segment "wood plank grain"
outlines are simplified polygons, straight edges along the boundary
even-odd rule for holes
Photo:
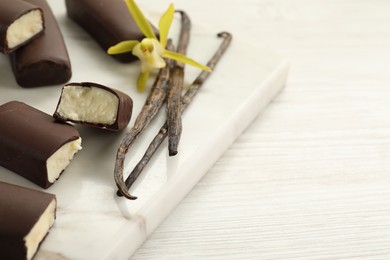
[[[218,28],[224,27],[233,31],[236,37],[250,37],[261,46],[271,47],[291,60],[291,72],[286,89],[265,113],[261,114],[251,126],[234,144],[163,224],[155,232],[131,259],[368,259],[390,259],[390,26],[390,1],[336,0],[280,0],[212,1],[218,6],[220,15],[216,17],[214,8],[198,9],[194,5],[207,5],[205,0],[189,3],[178,0],[178,6],[187,9],[193,17]]]

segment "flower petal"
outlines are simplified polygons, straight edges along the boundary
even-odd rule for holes
[[[156,69],[165,67],[166,65],[164,61],[161,56],[162,52],[163,54],[163,50],[160,45],[160,44],[157,40],[153,39],[145,38],[140,44],[136,45],[133,49],[132,54],[136,56],[140,59],[141,63],[141,71],[144,72],[150,72]],[[145,48],[143,48],[143,43],[144,45]],[[150,43],[152,45],[149,47]]]
[[[107,50],[107,53],[111,55],[115,54],[119,54],[129,52],[131,52],[135,46],[139,43],[139,41],[133,40],[129,40],[127,41],[123,41],[111,47]]]
[[[142,12],[137,5],[134,0],[126,0],[126,3],[129,10],[139,28],[147,38],[157,39],[157,38],[148,20],[147,20]]]
[[[173,4],[170,4],[168,8],[165,13],[161,16],[159,23],[160,39],[161,46],[165,49],[166,45],[168,37],[168,33],[174,17],[174,12],[175,12]]]
[[[137,82],[137,89],[139,92],[143,92],[145,89],[145,87],[149,77],[149,72],[141,72],[138,77]]]
[[[206,71],[211,72],[211,69],[207,66],[201,64],[192,59],[187,57],[184,55],[179,53],[173,52],[166,50],[165,49],[162,55],[165,58],[173,59],[174,60],[191,65],[192,66],[199,68]]]

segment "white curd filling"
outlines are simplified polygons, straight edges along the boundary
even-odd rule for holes
[[[31,38],[43,30],[43,22],[41,12],[40,10],[32,10],[13,22],[8,28],[7,31],[6,36],[8,47],[11,49],[23,43]]]
[[[56,179],[58,179],[61,173],[68,165],[73,158],[73,157],[78,151],[82,149],[81,144],[81,138],[79,138],[75,140],[67,143],[60,148],[53,154],[48,159],[46,162],[47,171],[48,175],[48,181],[51,183],[55,182]]]
[[[119,100],[117,96],[106,90],[94,87],[85,87],[68,85],[64,87],[61,96],[60,103],[56,112],[63,117],[70,120],[93,123],[108,124],[108,125],[112,124],[116,121],[118,110]]]
[[[42,241],[48,232],[51,227],[53,226],[55,218],[56,205],[56,201],[54,198],[35,224],[28,234],[24,237],[25,245],[27,249],[27,259],[31,259],[35,254],[41,241]]]

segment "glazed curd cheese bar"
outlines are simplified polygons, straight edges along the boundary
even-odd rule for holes
[[[122,41],[129,40],[141,40],[145,37],[138,27],[132,16],[131,16],[124,0],[66,0],[67,16],[87,32],[103,49],[106,52],[108,48]],[[123,62],[130,62],[138,59],[130,53],[123,53],[125,54],[112,55],[116,60]]]
[[[29,3],[38,6],[43,10],[45,26],[45,30],[43,34],[27,44],[16,50],[10,54],[11,63],[16,82],[21,86],[27,88],[56,85],[65,83],[70,80],[72,74],[71,65],[66,45],[56,19],[53,14],[51,9],[46,0],[23,0]]]
[[[16,101],[12,101],[0,106],[0,165],[20,175],[43,188],[48,188],[57,180],[73,158],[76,153],[81,149],[81,139],[76,128],[69,124],[58,122],[51,116],[24,103]]]
[[[57,203],[55,195],[2,182],[0,182],[0,259],[32,259],[36,253],[47,234],[54,223],[56,215],[56,209]]]
[[[15,0],[0,0],[0,51],[7,54],[13,51],[19,47],[29,42],[44,32],[44,20],[42,10],[36,6],[23,1]]]
[[[64,86],[55,112],[53,117],[59,120],[88,125],[94,127],[102,128],[113,131],[121,131],[127,126],[131,118],[133,105],[132,99],[126,94],[118,90],[92,82],[83,82],[79,83],[70,83]]]

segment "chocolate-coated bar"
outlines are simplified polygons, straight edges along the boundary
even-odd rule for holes
[[[70,62],[67,50],[62,34],[55,18],[46,0],[24,0],[30,3],[38,6],[44,11],[45,29],[45,33],[28,44],[18,49],[11,54],[11,61],[12,67],[17,83],[23,87],[36,87],[62,84],[68,82],[72,75]]]
[[[127,126],[131,118],[133,105],[132,99],[126,94],[118,90],[95,83],[89,82],[83,82],[81,83],[70,83],[64,86],[55,112],[53,116],[58,120],[69,121],[76,123],[85,124],[90,126],[102,128],[113,131],[121,131]]]
[[[78,132],[74,126],[60,122],[56,122],[53,117],[24,103],[16,101],[12,101],[0,106],[0,165],[11,170],[43,188],[47,188],[53,184],[68,165],[76,152],[81,149],[81,139]]]
[[[129,40],[141,40],[145,37],[136,24],[127,7],[124,0],[66,0],[67,13],[69,17],[93,37],[106,53],[108,48],[122,41]],[[125,53],[111,56],[122,62],[130,62],[138,59],[130,53]]]
[[[42,10],[36,6],[23,1],[17,0],[9,1],[11,0],[0,0],[0,51],[7,54],[30,41],[41,34],[44,29],[44,20]]]
[[[31,259],[36,253],[47,234],[54,223],[56,215],[56,196],[51,194],[2,182],[0,182],[0,259]]]

